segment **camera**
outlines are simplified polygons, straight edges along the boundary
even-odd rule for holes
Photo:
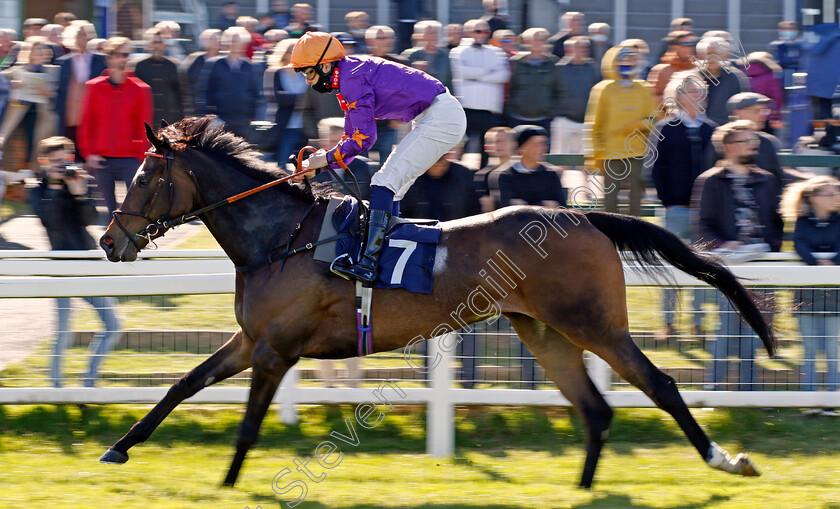
[[[72,163],[65,163],[60,166],[63,176],[68,178],[72,178],[76,177],[81,169],[79,166]]]

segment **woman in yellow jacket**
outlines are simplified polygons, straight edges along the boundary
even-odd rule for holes
[[[640,204],[645,188],[642,167],[642,162],[648,152],[648,134],[658,115],[652,86],[644,80],[637,79],[638,71],[637,67],[638,53],[632,46],[614,46],[606,52],[601,63],[604,80],[595,85],[590,93],[585,120],[584,133],[587,168],[604,175],[604,197],[605,211],[617,212],[617,196],[623,182],[628,183],[630,190],[629,214],[639,216],[641,211]]]

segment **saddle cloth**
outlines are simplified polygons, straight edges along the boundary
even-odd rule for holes
[[[433,293],[433,272],[437,245],[440,238],[441,230],[437,221],[427,220],[409,220],[392,217],[386,235],[386,242],[380,258],[378,269],[379,273],[374,288],[402,288],[415,293]],[[357,200],[350,196],[336,197],[332,197],[319,234],[319,240],[348,232],[350,236],[320,245],[316,248],[314,256],[316,260],[330,263],[339,256],[349,255],[354,261],[358,259],[364,246],[364,239],[360,231],[360,220],[362,213]]]

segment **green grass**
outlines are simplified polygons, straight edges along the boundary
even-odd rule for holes
[[[460,408],[456,415],[457,429],[456,456],[438,460],[425,456],[425,414],[421,407],[408,407],[390,415],[376,429],[366,430],[356,426],[360,443],[356,448],[338,441],[344,459],[319,483],[309,481],[304,508],[453,507],[742,508],[835,508],[840,478],[840,419],[802,417],[796,411],[724,410],[693,412],[712,438],[733,453],[748,451],[764,475],[758,479],[733,476],[706,467],[672,420],[659,410],[618,410],[591,492],[575,488],[583,459],[582,432],[576,419],[569,420],[566,409]],[[184,407],[174,411],[147,443],[134,447],[129,463],[119,466],[98,464],[98,456],[144,414],[148,407],[102,406],[8,406],[0,408],[0,507],[234,508],[285,507],[293,493],[281,497],[272,491],[272,479],[285,467],[292,471],[277,483],[278,488],[304,476],[296,471],[292,459],[308,457],[332,430],[347,432],[343,419],[351,415],[351,406],[304,407],[299,426],[281,425],[272,410],[264,424],[261,441],[248,457],[236,489],[219,488],[230,459],[242,408]],[[313,461],[310,469],[316,476],[325,471]]]

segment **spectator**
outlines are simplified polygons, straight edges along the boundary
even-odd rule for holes
[[[534,125],[520,125],[515,128],[518,158],[513,159],[491,172],[488,178],[488,187],[498,206],[503,207],[511,205],[540,205],[552,208],[566,205],[566,192],[561,183],[560,171],[544,162],[548,147],[548,132],[541,127]]]
[[[37,37],[42,35],[41,32],[42,28],[48,24],[47,20],[43,18],[28,18],[24,20],[22,28],[22,35],[25,42],[32,37]]]
[[[466,167],[451,160],[451,153],[447,153],[431,166],[427,172],[418,177],[401,202],[402,214],[407,217],[434,219],[445,221],[466,217],[480,212],[480,206],[473,185],[473,172]]]
[[[0,73],[0,121],[4,118],[6,108],[8,104],[10,91],[11,87],[9,80],[5,73]],[[0,193],[5,193],[4,192],[3,187],[4,186],[0,185]],[[0,182],[0,184],[5,184],[5,182]],[[4,194],[0,194],[1,197]],[[0,152],[0,156],[2,155]]]
[[[333,170],[350,188],[355,190],[354,176],[359,185],[360,196],[364,199],[370,198],[371,161],[365,157],[357,156],[347,165],[351,172],[352,176],[340,167]],[[327,151],[338,145],[344,135],[345,118],[337,117],[323,119],[318,123],[319,137],[319,147]],[[318,182],[333,182],[340,190],[345,191],[334,180],[331,172],[323,172],[310,180]],[[412,218],[421,216],[408,216]]]
[[[439,45],[442,26],[437,20],[426,20],[418,23],[414,26],[421,30],[421,44],[402,53],[401,57],[407,61],[410,65],[433,76],[450,89],[452,85],[452,76],[449,55],[449,51]]]
[[[489,44],[490,44],[501,49],[509,59],[519,54],[518,42],[516,34],[512,31],[507,29],[493,31]]]
[[[284,28],[289,34],[289,38],[299,38],[306,32],[316,30],[321,30],[320,26],[312,23],[313,13],[313,7],[307,3],[297,3],[292,6],[290,11],[292,20],[289,25]]]
[[[64,28],[60,25],[56,24],[46,24],[41,30],[41,36],[46,38],[52,51],[52,57],[49,63],[55,65],[58,58],[59,58],[68,52],[67,48],[61,43],[61,36]]]
[[[22,125],[26,141],[26,161],[34,160],[34,150],[39,142],[53,134],[56,127],[55,113],[52,104],[57,87],[59,67],[48,64],[53,54],[46,38],[33,36],[23,45],[18,63],[6,72],[11,84],[10,101],[0,125],[0,151],[2,151],[13,132]]]
[[[126,69],[131,41],[123,37],[113,37],[108,39],[105,45],[107,68],[102,75],[87,82],[84,97],[81,120],[77,131],[79,152],[86,161],[86,167],[94,172],[99,191],[105,201],[110,216],[117,207],[115,191],[115,181],[123,181],[128,188],[139,164],[143,160],[148,144],[143,123],[152,121],[153,103],[151,88]]]
[[[506,8],[506,0],[482,0],[482,5],[484,9],[484,15],[480,19],[487,22],[492,33],[494,33],[499,30],[503,30],[508,28],[506,23],[500,13],[502,11]]]
[[[0,70],[4,70],[10,67],[16,63],[17,57],[20,50],[20,45],[15,40],[17,33],[14,29],[4,28],[6,29],[0,29]]]
[[[203,95],[200,89],[200,78],[205,62],[218,56],[220,51],[221,37],[222,32],[217,29],[208,29],[199,34],[199,44],[202,50],[191,54],[179,65],[179,77],[184,98],[185,108],[189,114],[197,114],[205,110]]]
[[[398,22],[396,33],[396,52],[400,53],[411,47],[411,37],[414,31],[414,26],[423,16],[423,0],[393,0],[397,5],[397,11],[396,13]]]
[[[653,65],[650,60],[650,49],[647,43],[641,39],[627,39],[620,44],[626,46],[630,46],[637,50],[639,54],[639,79],[647,80]]]
[[[89,194],[87,176],[83,169],[65,165],[75,159],[75,151],[72,141],[67,138],[55,136],[41,141],[38,147],[39,160],[42,174],[37,186],[30,191],[30,199],[35,213],[46,230],[52,250],[87,250],[96,249],[96,243],[85,227],[97,223],[97,211]],[[114,297],[84,297],[85,301],[95,308],[105,328],[106,332],[96,334],[88,350],[91,355],[91,362],[83,381],[84,387],[93,387],[98,376],[98,369],[106,355],[119,340],[121,325],[115,313],[118,303]],[[50,376],[54,387],[61,387],[63,379],[61,365],[63,351],[70,346],[72,335],[70,331],[71,299],[65,297],[56,299],[57,309],[57,337],[54,345]]]
[[[782,212],[788,217],[795,220],[794,237],[794,248],[807,265],[839,265],[840,261],[840,183],[835,177],[821,176],[793,184],[787,188],[782,200]],[[800,305],[797,315],[804,348],[804,359],[801,373],[802,391],[817,391],[817,376],[816,363],[817,357],[821,352],[825,357],[827,368],[823,388],[830,391],[836,391],[838,387],[838,337],[840,333],[840,289],[797,289],[794,293],[794,305]],[[834,252],[834,257],[817,259],[813,253]]]
[[[711,249],[721,249],[739,252],[778,251],[782,242],[782,220],[778,212],[779,203],[776,184],[771,174],[753,165],[759,142],[749,121],[736,121],[717,128],[712,141],[725,156],[725,161],[720,165],[705,172],[696,180],[692,197],[692,208],[695,215],[694,232],[697,241],[707,243]],[[720,326],[712,350],[713,363],[707,373],[707,380],[715,390],[723,389],[729,364],[727,358],[734,348],[739,360],[739,390],[753,390],[756,377],[753,360],[758,342],[747,325],[743,324],[725,297],[718,295],[720,314]]]
[[[60,12],[56,14],[55,13],[53,22],[60,25],[65,28],[69,27],[72,22],[78,20],[75,14],[68,12]]]
[[[840,68],[837,64],[840,59],[840,32],[836,23],[827,23],[812,28],[809,32],[809,39],[816,41],[808,45],[806,93],[810,97],[813,120],[825,120],[833,117],[832,104],[834,94],[840,78]]]
[[[755,162],[756,166],[772,174],[775,178],[777,190],[779,196],[783,187],[788,184],[804,177],[796,170],[784,170],[781,166],[777,155],[781,148],[781,142],[774,136],[762,131],[767,119],[771,112],[770,106],[772,102],[768,97],[751,92],[733,95],[727,103],[731,120],[745,120],[750,121],[760,141]],[[712,167],[718,158],[724,155],[714,150],[719,147],[711,147],[707,155],[707,164]]]
[[[706,114],[709,119],[720,125],[725,124],[728,120],[727,100],[736,94],[750,91],[749,81],[744,73],[734,65],[729,62],[732,54],[731,46],[724,38],[704,36],[697,44],[696,51],[699,58],[703,60],[701,70],[708,85],[708,106]]]
[[[134,68],[134,75],[151,87],[154,107],[153,122],[159,122],[164,120],[168,123],[174,123],[184,118],[184,101],[180,82],[178,78],[178,64],[173,60],[165,56],[166,44],[161,30],[155,26],[145,31],[144,40],[151,55],[135,63]]]
[[[591,52],[591,57],[599,64],[607,50],[612,46],[610,41],[611,33],[611,28],[609,24],[605,23],[591,23],[588,28],[588,35],[591,42],[590,50]]]
[[[107,40],[103,38],[93,38],[88,41],[86,48],[88,52],[104,54],[104,46]]]
[[[274,20],[273,28],[281,29],[284,27],[288,26],[291,20],[288,4],[286,0],[271,0],[271,15],[273,16]]]
[[[218,18],[213,28],[223,31],[231,27],[236,26],[236,21],[239,15],[239,4],[234,1],[229,1],[222,4]]]
[[[771,112],[765,122],[765,127],[760,129],[771,133],[775,132],[770,123],[781,123],[781,112],[784,108],[785,102],[783,83],[783,70],[775,61],[769,52],[752,52],[746,56],[749,67],[743,71],[749,77],[750,86],[752,91],[765,96],[771,100],[769,105]]]
[[[369,15],[363,11],[353,11],[347,13],[345,16],[345,22],[351,35],[355,41],[355,47],[354,52],[357,54],[365,54],[369,53],[365,40],[365,34],[369,24]]]
[[[657,57],[655,61],[659,62],[668,50],[671,43],[670,33],[677,31],[686,31],[694,33],[694,21],[690,18],[680,17],[682,18],[674,18],[669,25],[668,35],[661,40],[661,44],[658,50]]]
[[[560,87],[560,102],[558,116],[552,123],[552,153],[573,154],[583,154],[582,138],[587,104],[592,88],[602,79],[597,64],[591,59],[589,50],[590,42],[587,37],[573,37],[566,40],[565,57],[557,64]]]
[[[480,203],[482,212],[489,212],[495,209],[495,201],[489,190],[488,183],[489,176],[492,171],[507,164],[515,153],[516,145],[516,135],[514,130],[505,126],[499,126],[489,129],[485,135],[485,149],[491,157],[498,160],[491,160],[489,165],[474,173],[474,187]]]
[[[257,51],[263,50],[267,45],[267,41],[262,35],[257,32],[259,25],[258,21],[254,18],[250,16],[240,16],[237,20],[237,25],[247,30],[251,38],[245,50],[245,57],[249,60],[253,60],[254,54]]]
[[[272,29],[265,32],[264,36],[267,42],[271,48],[281,41],[289,38],[288,34],[285,30],[281,29]],[[270,49],[266,51],[268,52]]]
[[[447,49],[451,50],[460,45],[463,35],[463,25],[455,23],[446,25]]]
[[[550,132],[552,119],[560,114],[561,94],[561,86],[557,64],[559,59],[548,52],[547,40],[550,35],[548,31],[542,28],[530,28],[522,33],[521,37],[527,52],[520,53],[511,59],[512,69],[507,106],[507,111],[510,125],[531,124],[540,126],[548,133]]]
[[[186,41],[180,38],[181,28],[177,22],[169,20],[164,20],[155,24],[155,28],[159,29],[161,37],[163,38],[165,54],[164,55],[174,60],[176,64],[182,62],[186,57],[188,53],[182,44]]]
[[[262,13],[257,16],[258,24],[256,32],[263,36],[267,38],[265,34],[270,30],[275,29],[275,25],[276,21],[274,16],[268,12],[266,13]]]
[[[560,31],[549,39],[548,42],[553,45],[552,53],[561,60],[565,55],[565,41],[571,37],[578,36],[586,36],[585,30],[586,28],[585,14],[575,11],[571,11],[563,14],[560,21],[561,27]]]
[[[366,42],[371,55],[408,66],[408,61],[402,57],[393,53],[394,48],[395,34],[390,27],[382,25],[376,25],[368,28],[366,32]],[[402,124],[399,120],[391,119],[380,119],[376,121],[377,127],[377,138],[370,150],[377,151],[380,164],[384,163],[390,155],[398,140],[399,128]]]
[[[227,124],[227,129],[240,136],[247,137],[251,120],[255,118],[258,99],[260,94],[252,65],[243,55],[250,40],[250,34],[243,27],[231,27],[222,33],[222,46],[228,48],[228,54],[219,56],[207,61],[202,71],[200,90],[204,91],[205,113],[216,115]]]
[[[777,26],[779,38],[770,43],[769,51],[773,56],[783,70],[784,79],[783,83],[785,87],[793,86],[793,73],[799,72],[800,66],[800,61],[803,51],[802,42],[799,36],[799,25],[794,21],[781,21]]]
[[[81,119],[83,98],[86,82],[101,75],[106,68],[105,57],[101,54],[88,51],[87,46],[88,41],[96,36],[94,25],[86,20],[76,20],[63,32],[64,44],[72,49],[71,53],[60,58],[58,62],[60,69],[55,105],[58,121],[58,132],[75,142],[77,138],[76,132]]]
[[[779,198],[777,191],[778,187],[773,175],[754,165],[760,141],[751,121],[739,120],[717,128],[712,139],[717,151],[724,154],[724,159],[718,162],[718,166],[703,173],[696,181],[693,192],[693,207],[697,212],[696,240],[710,243],[711,248],[736,249],[747,244],[766,243],[772,251],[778,251],[782,242],[782,223],[777,211]]]
[[[610,49],[605,55],[601,65],[604,80],[593,87],[586,109],[585,132],[584,138],[589,144],[585,151],[587,166],[604,174],[605,211],[618,212],[618,193],[624,181],[630,186],[629,213],[638,217],[641,212],[641,201],[645,188],[641,159],[648,152],[645,143],[649,125],[643,123],[655,109],[652,87],[646,81],[637,79],[637,51],[630,46],[617,46]]]
[[[455,92],[463,107],[467,118],[467,134],[469,138],[468,152],[481,152],[481,167],[487,166],[488,156],[484,149],[484,134],[490,128],[502,124],[501,116],[504,97],[504,85],[510,78],[507,58],[503,51],[487,44],[490,34],[489,25],[484,21],[479,20],[474,23],[475,29],[473,42],[468,45],[463,44],[452,50],[450,55]]]
[[[704,116],[706,89],[698,71],[684,71],[675,73],[664,91],[664,102],[676,105],[675,109],[667,112],[665,118],[656,124],[651,140],[657,150],[648,154],[652,161],[652,178],[659,198],[664,208],[664,227],[687,243],[691,243],[690,205],[693,186],[696,178],[711,167],[704,164],[704,155],[711,145],[711,138],[716,126]],[[666,338],[674,336],[677,330],[674,325],[677,291],[667,287],[663,293],[663,306],[666,328],[663,334]],[[694,291],[694,334],[702,335],[702,314],[703,290]]]
[[[697,41],[696,37],[690,32],[684,31],[676,31],[669,34],[670,43],[659,64],[652,67],[646,80],[654,86],[657,103],[661,101],[665,87],[669,84],[674,73],[694,69],[693,59],[695,59],[695,48]]]
[[[269,102],[274,104],[276,108],[274,118],[277,141],[275,153],[278,164],[284,163],[292,153],[296,154],[307,142],[303,132],[302,112],[304,95],[307,87],[304,76],[293,69],[287,69],[281,68],[291,62],[291,52],[297,39],[286,39],[278,44],[271,57],[266,75],[269,79],[265,80],[271,91],[266,93]]]

